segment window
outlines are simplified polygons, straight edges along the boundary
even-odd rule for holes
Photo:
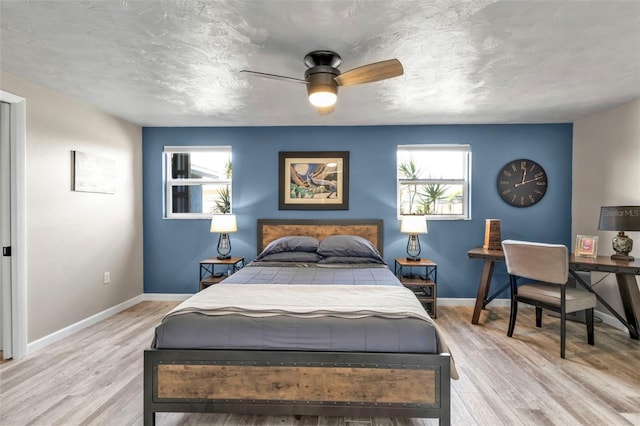
[[[164,160],[166,175],[166,205],[165,218],[210,218],[213,213],[231,213],[232,165],[231,146],[218,146],[214,147],[164,147]]]
[[[398,216],[413,214],[419,214],[426,215],[429,220],[438,219],[469,219],[469,189],[470,149],[469,145],[397,145]]]

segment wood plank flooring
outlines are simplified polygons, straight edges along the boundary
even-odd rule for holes
[[[536,329],[533,309],[521,308],[513,339],[507,337],[508,308],[490,307],[481,314],[480,325],[470,325],[472,309],[467,307],[440,307],[437,322],[445,335],[455,359],[460,379],[452,382],[452,425],[640,425],[640,342],[629,338],[627,333],[602,324],[596,324],[594,348],[586,344],[586,326],[578,323],[568,323],[567,359],[559,358],[559,319],[544,315],[542,329]],[[18,361],[0,364],[0,426],[40,425],[141,425],[143,400],[143,351],[151,342],[154,327],[163,315],[177,303],[171,302],[144,302]],[[356,418],[304,416],[300,418],[245,415],[164,413],[157,415],[157,425],[290,426],[421,426],[438,424],[434,419]]]

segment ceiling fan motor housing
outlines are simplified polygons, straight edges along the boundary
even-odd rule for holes
[[[307,85],[308,95],[320,91],[337,94],[338,86],[334,78],[335,77],[340,74],[338,69],[328,66],[317,66],[308,69],[305,73],[305,79],[309,84]]]
[[[323,50],[319,50],[308,53],[303,60],[308,68],[312,68],[317,66],[324,65],[334,68],[337,68],[341,63],[341,57],[336,53],[331,51]]]
[[[309,83],[307,86],[308,95],[318,92],[332,93],[337,96],[338,85],[334,78],[341,74],[337,68],[341,63],[341,58],[336,52],[320,50],[311,52],[305,56],[304,61],[308,68],[305,72],[305,80]]]

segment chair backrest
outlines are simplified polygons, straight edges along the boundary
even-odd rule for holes
[[[540,281],[559,284],[565,284],[568,279],[568,250],[566,246],[557,244],[551,244],[511,240],[504,240],[502,243],[508,273],[514,275]]]

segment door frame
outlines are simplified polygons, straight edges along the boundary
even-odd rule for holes
[[[11,354],[13,359],[18,359],[27,355],[28,330],[27,325],[27,280],[26,199],[26,99],[8,92],[0,90],[0,101],[11,103],[10,126],[10,144],[11,182],[10,186],[11,220],[11,243],[12,247],[10,291],[11,315],[10,320],[12,332]],[[4,290],[2,294],[8,294]]]

